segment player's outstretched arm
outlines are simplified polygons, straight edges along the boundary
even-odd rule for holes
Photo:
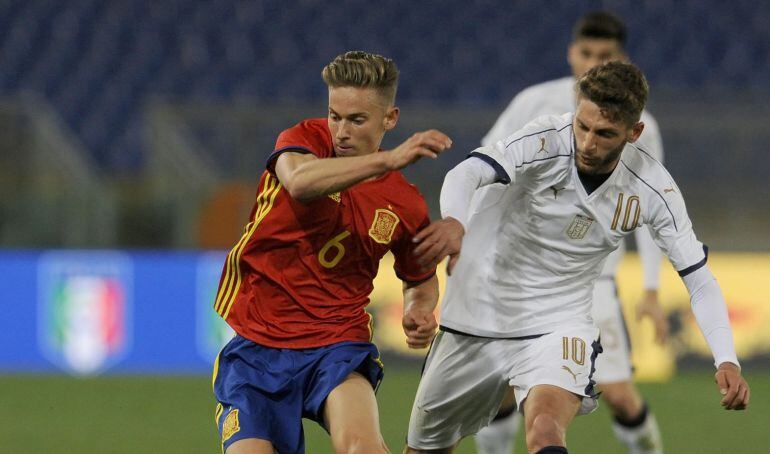
[[[731,328],[727,311],[727,307],[720,288],[715,278],[706,265],[682,277],[690,295],[692,308],[698,325],[712,352],[718,369],[715,378],[722,398],[721,403],[724,408],[730,410],[741,410],[747,407],[750,393],[748,385],[741,375],[740,369],[734,347]]]
[[[416,235],[413,239],[414,243],[419,243],[414,252],[420,265],[426,268],[437,266],[444,258],[449,257],[447,268],[447,273],[451,275],[453,269],[459,259],[462,240],[465,233],[465,224],[468,219],[468,212],[471,200],[475,191],[480,187],[494,183],[497,177],[495,170],[487,163],[475,157],[471,157],[463,161],[447,173],[441,191],[440,202],[443,219],[435,221]]]
[[[415,134],[393,150],[385,153],[373,153],[357,156],[320,159],[309,153],[285,152],[276,159],[275,171],[280,182],[293,198],[303,203],[341,191],[369,178],[380,175],[388,171],[398,170],[424,157],[436,158],[451,147],[451,139],[436,129]]]
[[[417,349],[429,346],[436,332],[438,325],[434,313],[439,294],[437,278],[435,274],[429,279],[417,284],[403,283],[404,309],[402,324],[406,338],[407,345],[411,348]]]

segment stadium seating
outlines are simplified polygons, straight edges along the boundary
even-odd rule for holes
[[[324,99],[324,89],[318,78],[319,69],[339,52],[356,47],[395,57],[404,75],[400,98],[402,103],[486,106],[500,106],[525,85],[568,72],[562,57],[570,32],[567,26],[592,5],[564,0],[549,3],[546,11],[540,2],[465,1],[431,2],[392,1],[375,5],[357,0],[345,0],[331,4],[317,0],[286,2],[278,0],[255,1],[203,0],[69,0],[65,3],[46,0],[7,0],[0,3],[0,94],[11,94],[26,90],[40,93],[51,102],[101,166],[108,172],[130,172],[142,168],[143,107],[152,99],[240,102],[311,103]],[[770,71],[770,2],[665,1],[651,0],[643,2],[612,2],[613,8],[628,21],[631,38],[629,50],[655,86],[697,88],[767,88]]]

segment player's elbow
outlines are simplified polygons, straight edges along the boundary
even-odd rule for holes
[[[288,178],[286,182],[282,182],[283,186],[292,198],[293,199],[303,204],[308,203],[318,198],[320,196],[311,185],[303,182],[301,178]]]

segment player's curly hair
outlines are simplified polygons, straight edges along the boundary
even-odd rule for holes
[[[338,56],[322,70],[322,77],[328,87],[345,87],[374,88],[390,105],[394,103],[397,89],[399,72],[393,60],[380,55],[359,51],[350,51]]]
[[[649,90],[647,82],[642,72],[634,64],[616,61],[594,67],[576,81],[576,88],[578,99],[584,98],[593,102],[602,109],[602,114],[609,120],[614,122],[621,121],[627,125],[631,126],[637,123],[646,104]]]

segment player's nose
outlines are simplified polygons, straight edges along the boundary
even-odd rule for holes
[[[586,151],[592,151],[596,149],[597,142],[596,140],[596,136],[590,132],[585,135],[583,142],[583,150]]]
[[[348,123],[346,121],[342,121],[339,125],[336,132],[335,137],[338,139],[345,139],[349,137],[350,136]]]

